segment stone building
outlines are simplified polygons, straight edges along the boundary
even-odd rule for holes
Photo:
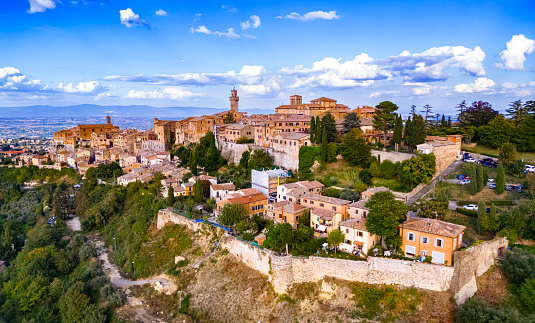
[[[311,193],[320,194],[325,185],[315,180],[313,181],[301,181],[293,183],[284,184],[277,186],[277,201],[289,201],[295,203],[301,203],[299,198],[302,194],[310,192]]]
[[[436,158],[436,175],[440,174],[444,170],[448,167],[451,163],[459,158],[461,154],[462,135],[448,135],[445,141],[442,137],[439,139],[435,139],[431,141],[418,145],[417,146],[417,150],[419,153],[426,154],[433,153]]]
[[[235,143],[241,138],[245,138],[249,140],[254,140],[254,128],[248,125],[236,123],[231,124],[227,124],[219,126],[217,132],[217,140],[220,142],[228,142]]]
[[[302,97],[298,95],[293,95],[295,96],[291,96],[289,105],[282,105],[276,108],[276,114],[301,114],[311,116],[318,116],[322,117],[329,112],[336,118],[342,118],[351,110],[345,105],[341,104],[337,104],[337,101],[329,98],[323,97],[313,100],[308,104],[302,104]]]
[[[154,118],[153,123],[154,121],[154,132],[156,135],[158,141],[164,144],[166,149],[170,149],[175,140],[176,126],[178,121],[170,120],[159,120],[158,118]]]
[[[340,249],[345,251],[349,253],[357,253],[365,256],[369,249],[379,243],[380,237],[376,235],[369,232],[366,227],[366,218],[351,218],[339,223],[340,230],[344,233],[345,237],[344,242],[340,245]]]
[[[251,172],[251,176],[252,188],[256,189],[267,197],[267,196],[276,195],[277,191],[277,186],[285,183],[287,177],[289,177],[288,173],[281,169],[271,169],[259,170],[253,169]]]
[[[293,229],[297,229],[298,227],[300,217],[302,217],[307,210],[310,210],[310,207],[303,206],[289,201],[283,201],[272,203],[267,205],[265,216],[266,219],[273,221],[277,224],[288,223],[292,225]]]

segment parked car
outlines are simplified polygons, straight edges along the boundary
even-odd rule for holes
[[[464,162],[475,163],[478,161],[476,159],[472,157],[468,157],[468,158],[463,159]]]
[[[462,180],[465,178],[463,175],[459,175],[458,174],[457,179]]]
[[[464,175],[464,179],[470,179],[470,176],[468,175]]]
[[[535,172],[535,166],[531,165],[525,165],[525,171],[528,172]]]
[[[496,184],[495,183],[491,183],[487,186],[489,186],[489,188],[494,189],[496,188]]]
[[[478,206],[474,204],[467,204],[469,205],[464,205],[463,208],[467,210],[473,210],[477,211],[478,210]]]
[[[488,182],[490,183],[494,182],[494,179],[492,178],[488,178]]]
[[[487,163],[491,163],[495,161],[491,158],[485,158],[481,160],[481,163],[485,162]]]
[[[470,184],[470,179],[464,179],[462,180],[461,180],[460,184],[462,185],[466,185]]]

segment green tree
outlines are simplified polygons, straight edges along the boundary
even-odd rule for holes
[[[301,216],[299,216],[298,223],[298,227],[302,227],[302,226],[306,227],[310,227],[310,210],[305,210]]]
[[[518,101],[513,101],[506,110],[506,112],[510,119],[514,122],[515,126],[518,126],[529,114],[529,110],[527,106],[523,104],[521,100],[516,100]]]
[[[322,137],[321,156],[321,160],[323,164],[326,164],[327,160],[327,138],[326,131],[325,127],[323,128]],[[322,121],[322,122],[324,125],[326,124]]]
[[[61,316],[64,322],[83,322],[84,316],[85,311],[90,303],[90,299],[84,292],[84,282],[78,281],[73,284],[62,297],[59,305]]]
[[[353,189],[359,194],[367,190],[367,186],[364,182],[360,181],[359,181],[355,183]]]
[[[427,135],[426,132],[426,128],[425,123],[422,116],[416,115],[411,122],[406,123],[406,129],[405,142],[411,149],[415,149],[416,145],[420,144],[425,143],[425,139]]]
[[[202,202],[204,197],[204,190],[200,180],[197,180],[194,185],[193,187],[194,197],[195,201],[198,203]]]
[[[496,184],[495,193],[499,195],[503,193],[505,190],[505,174],[502,163],[499,163],[497,170],[496,180],[495,182]]]
[[[469,191],[470,195],[475,195],[478,191],[478,180],[476,168],[474,165],[470,165],[470,178]]]
[[[478,193],[479,192],[482,191],[484,184],[484,173],[483,175],[484,170],[482,165],[481,164],[477,164],[476,169],[477,188]]]
[[[289,248],[293,246],[295,241],[295,232],[292,227],[289,223],[282,223],[269,230],[265,240],[263,244],[264,247],[269,249],[274,250],[280,253],[285,249],[288,244]]]
[[[408,129],[410,129],[411,125],[411,117],[409,116],[406,121],[405,124],[405,126],[403,130],[403,136],[405,144],[408,145],[407,141],[408,135]]]
[[[489,178],[488,173],[486,168],[483,168],[483,187],[485,187],[487,185],[488,181]]]
[[[535,279],[533,278],[529,278],[531,279],[526,279],[522,284],[518,290],[518,293],[519,297],[524,309],[531,313],[535,313]]]
[[[172,186],[170,186],[168,190],[167,204],[170,208],[171,207],[174,205],[175,201],[174,190]]]
[[[499,149],[499,162],[503,164],[503,166],[508,168],[509,167],[518,159],[518,156],[516,148],[512,143],[507,142],[502,145]]]
[[[222,226],[232,227],[243,220],[244,220],[247,213],[247,211],[243,205],[239,204],[226,204],[221,208],[221,213],[218,217],[218,221]]]
[[[395,120],[395,123],[393,128],[393,132],[392,143],[397,145],[401,144],[403,131],[403,121],[401,115],[398,115]]]
[[[447,208],[449,205],[449,199],[447,194],[445,190],[446,189],[440,189],[437,196],[438,203],[439,202],[441,203],[443,208]]]
[[[323,130],[324,130],[327,137],[327,142],[333,142],[336,140],[337,132],[336,127],[335,120],[331,113],[327,112],[323,117],[321,121],[321,123]],[[323,138],[322,141],[323,143]]]
[[[428,200],[430,201],[425,202],[420,205],[420,211],[418,212],[418,216],[421,217],[435,219],[444,220],[446,211],[443,205],[443,204],[438,201]]]
[[[380,192],[373,194],[365,206],[369,209],[369,214],[367,219],[366,226],[367,230],[371,233],[380,236],[383,244],[398,246],[402,243],[400,237],[397,233],[397,228],[408,212],[408,206],[403,203],[403,202],[396,200],[392,193],[388,192]]]
[[[496,148],[500,147],[506,143],[510,142],[512,136],[514,132],[514,126],[512,121],[504,118],[504,116],[500,114],[494,118],[487,124],[478,128],[477,132],[480,138],[480,143]]]
[[[383,101],[376,106],[375,114],[374,116],[373,125],[374,129],[379,130],[383,132],[384,140],[384,144],[386,148],[386,138],[387,134],[393,127],[394,122],[396,115],[395,111],[398,111],[398,106],[390,101]]]
[[[343,129],[342,131],[344,134],[349,132],[350,130],[354,128],[359,128],[360,130],[360,119],[357,114],[358,113],[353,112],[349,112],[344,118],[343,124]]]
[[[389,160],[385,160],[380,164],[379,169],[380,167],[381,178],[386,179],[392,179],[396,174],[396,167],[394,163]]]
[[[197,168],[198,154],[197,149],[193,149],[190,154],[191,154],[190,159],[189,168],[190,166],[190,172],[193,174],[191,175],[197,176],[198,172]]]
[[[526,176],[526,190],[531,199],[535,199],[535,173],[528,173]]]
[[[436,159],[433,153],[428,154],[418,154],[417,157],[412,157],[411,159],[403,161],[398,172],[398,177],[404,184],[413,186],[422,183],[429,183],[429,182],[436,171]]]
[[[370,173],[371,173],[373,177],[379,178],[381,176],[381,172],[379,167],[377,163],[378,162],[372,162],[370,165]]]
[[[496,219],[496,207],[493,202],[491,205],[489,216],[489,231],[494,232],[498,229],[498,227]]]
[[[484,229],[482,224],[486,216],[486,206],[484,201],[479,201],[478,205],[477,222],[477,231],[479,235],[485,234],[484,233]]]
[[[327,240],[327,242],[335,247],[335,255],[339,245],[345,241],[345,235],[341,230],[337,229],[336,230],[332,230],[328,235]]]
[[[248,169],[249,162],[250,156],[250,150],[247,150],[243,152],[239,163],[239,166],[245,168],[243,169]]]
[[[371,158],[371,146],[366,142],[366,138],[362,130],[356,128],[352,128],[344,137],[343,143],[341,149],[341,153],[343,158],[349,162],[353,166],[359,166],[363,168],[368,168]]]
[[[236,122],[236,121],[232,112],[230,111],[228,111],[223,120],[224,124],[231,124]]]
[[[260,149],[258,149],[253,151],[251,155],[249,160],[248,165],[250,169],[267,168],[273,166],[273,158],[266,150]]]
[[[322,124],[319,116],[316,116],[316,123],[315,127],[316,132],[315,137],[315,143],[318,145],[320,145],[322,141],[321,140],[322,128]]]
[[[310,126],[310,142],[313,143],[315,142],[314,136],[316,131],[315,126],[315,120],[314,116],[311,117]]]

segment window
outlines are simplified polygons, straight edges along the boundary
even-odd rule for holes
[[[255,206],[253,206],[252,209],[254,211],[258,208]]]
[[[443,247],[443,240],[438,238],[436,239],[435,240],[435,246],[439,247]]]
[[[282,218],[282,214],[279,214],[279,218]]]
[[[324,204],[322,203],[321,202],[319,206],[321,207],[324,207]]]
[[[337,207],[333,206],[332,209],[333,211],[337,211]]]
[[[405,254],[407,255],[414,256],[415,254],[416,248],[412,246],[407,246],[406,244],[405,249]]]
[[[350,229],[346,228],[346,233],[349,234],[349,230]]]
[[[420,255],[425,257],[428,256],[428,252],[424,250],[421,250],[420,254],[422,254]]]
[[[351,241],[346,239],[345,242],[346,244],[350,244],[351,246]]]
[[[359,237],[363,237],[363,232],[359,231],[358,230],[357,234]]]
[[[408,233],[407,236],[407,240],[412,241],[416,240],[415,239],[415,237],[413,233]]]
[[[426,237],[421,237],[420,240],[421,243],[428,244],[429,242],[428,243],[428,238]]]
[[[455,238],[453,242],[453,247],[455,248],[457,245],[457,239]]]
[[[310,204],[313,205],[314,203],[314,201],[310,201]]]

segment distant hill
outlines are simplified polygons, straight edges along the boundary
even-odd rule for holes
[[[144,105],[114,106],[107,106],[88,104],[64,106],[59,107],[46,105],[39,105],[19,107],[0,107],[0,115],[3,117],[92,117],[108,115],[113,116],[136,117],[181,118],[192,116],[208,115],[228,110],[229,109],[223,109],[196,107],[155,107]],[[244,109],[243,111],[252,114],[267,114],[274,113],[274,110],[266,109]]]

